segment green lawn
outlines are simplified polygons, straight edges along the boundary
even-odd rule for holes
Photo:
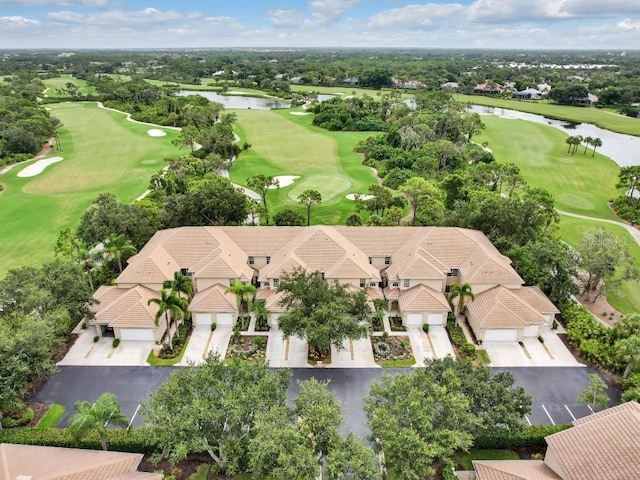
[[[65,103],[50,105],[52,115],[61,119],[64,127],[61,131],[62,152],[52,152],[50,157],[61,156],[65,160],[47,167],[40,175],[20,179],[17,174],[30,163],[19,164],[0,178],[7,188],[0,194],[0,250],[2,254],[0,265],[0,277],[13,267],[38,264],[53,258],[53,246],[61,228],[76,226],[84,211],[101,192],[112,192],[120,201],[130,202],[144,192],[152,174],[162,168],[164,158],[180,153],[170,142],[178,134],[168,129],[166,137],[151,137],[146,133],[151,127],[127,122],[123,114],[100,109],[93,103]]]
[[[623,192],[615,188],[618,178],[619,167],[609,158],[597,153],[593,158],[590,152],[583,154],[584,147],[580,147],[574,156],[567,153],[568,146],[565,142],[568,135],[549,126],[517,119],[507,119],[492,115],[483,115],[482,120],[487,128],[473,140],[479,143],[487,142],[498,162],[513,162],[518,166],[529,185],[546,189],[555,197],[557,209],[589,216],[618,220],[606,203]]]
[[[619,114],[606,109],[598,109],[594,107],[577,107],[554,104],[541,101],[528,101],[498,98],[476,95],[454,94],[456,100],[467,103],[497,107],[537,114],[557,119],[565,120],[577,123],[588,123],[619,133],[640,136],[640,119],[636,119]]]
[[[461,465],[463,470],[473,470],[472,460],[516,460],[519,458],[517,454],[510,450],[500,450],[478,449],[476,450],[471,450],[467,453],[459,453],[455,455],[454,459]]]
[[[64,87],[68,83],[72,83],[77,86],[80,92],[84,95],[96,93],[92,87],[89,87],[85,80],[75,78],[70,74],[63,74],[59,77],[44,79],[43,80],[44,85],[50,90],[44,95],[54,97],[59,96],[57,90]]]
[[[382,362],[382,368],[400,368],[411,367],[417,362],[413,356],[409,358],[401,360],[391,360]]]
[[[147,363],[151,366],[173,366],[181,362],[184,355],[188,347],[188,345],[190,338],[190,335],[182,349],[181,353],[177,357],[170,359],[162,359],[155,356],[153,351],[150,352],[146,360]]]
[[[66,409],[64,405],[53,403],[49,408],[45,414],[40,420],[35,428],[42,429],[55,428],[60,420],[64,414]]]
[[[291,85],[290,87],[291,91],[298,92],[314,92],[322,94],[327,94],[345,96],[357,96],[368,95],[373,97],[377,97],[384,93],[388,93],[395,90],[387,88],[380,90],[367,89],[350,86],[343,86],[327,87],[321,86],[299,85]]]
[[[343,224],[347,216],[354,211],[355,203],[345,198],[348,193],[365,193],[369,185],[376,184],[377,180],[371,169],[363,166],[361,156],[353,151],[354,145],[361,139],[370,136],[370,132],[331,132],[312,126],[312,115],[302,116],[291,115],[289,110],[270,111],[260,110],[237,110],[238,124],[236,129],[242,140],[251,143],[252,149],[242,153],[230,173],[231,181],[245,186],[247,178],[261,173],[267,175],[292,175],[299,176],[292,185],[274,190],[267,195],[267,202],[277,210],[285,206],[292,208],[306,215],[305,211],[297,202],[297,196],[306,189],[317,189],[322,195],[322,204],[313,207],[312,224]]]

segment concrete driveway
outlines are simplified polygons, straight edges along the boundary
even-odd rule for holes
[[[353,342],[347,341],[343,342],[343,348],[339,350],[332,346],[331,349],[331,364],[326,366],[330,368],[381,368],[375,362],[370,338],[367,337]]]
[[[227,325],[219,325],[213,332],[209,325],[200,325],[194,327],[186,350],[182,360],[178,365],[183,366],[202,363],[203,359],[211,352],[218,353],[221,359],[225,358],[228,345],[232,332],[232,327]]]
[[[67,354],[57,365],[96,366],[144,366],[148,365],[146,360],[151,350],[159,347],[153,342],[121,342],[117,348],[112,347],[113,338],[106,337],[100,338],[98,342],[92,341],[96,332],[92,329],[82,330],[73,346],[70,349]]]
[[[543,333],[544,344],[540,342],[537,337],[528,337],[523,340],[522,345],[516,342],[484,342],[482,346],[487,352],[491,360],[490,367],[584,367],[574,357],[554,331],[547,329]]]
[[[308,350],[306,341],[293,336],[285,339],[281,331],[276,327],[272,327],[269,333],[269,339],[267,343],[266,353],[266,357],[271,367],[305,368],[310,366],[307,362]]]

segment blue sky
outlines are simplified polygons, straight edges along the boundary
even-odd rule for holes
[[[350,47],[477,48],[532,49],[543,48],[566,49],[640,49],[640,0],[471,0],[455,1],[439,0],[423,3],[418,0],[187,0],[180,1],[129,0],[0,0],[0,48],[89,48],[284,47]]]

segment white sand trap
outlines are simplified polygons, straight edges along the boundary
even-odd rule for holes
[[[293,184],[293,183],[295,179],[299,178],[299,176],[288,175],[285,175],[281,176],[277,176],[273,177],[279,181],[279,187],[285,187],[290,185]],[[277,188],[272,186],[271,185],[270,189]]]
[[[300,116],[310,115],[312,113],[310,112],[289,112],[291,115]]]
[[[159,137],[166,136],[166,132],[162,130],[158,129],[151,129],[147,131],[147,134],[152,137]]]
[[[57,163],[64,159],[61,157],[52,157],[52,158],[40,160],[26,167],[20,171],[17,175],[19,177],[32,177],[37,175],[43,172],[45,168],[52,164]]]
[[[355,201],[356,199],[356,195],[359,195],[359,199],[362,200],[368,200],[374,198],[374,196],[373,195],[365,194],[355,194],[351,193],[353,194],[347,194],[346,197],[347,199]]]

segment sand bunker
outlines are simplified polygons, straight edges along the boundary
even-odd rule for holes
[[[309,115],[312,113],[308,112],[288,112],[292,115],[299,116]]]
[[[288,175],[285,175],[281,176],[277,176],[273,177],[279,181],[279,187],[285,187],[290,185],[293,184],[294,180],[300,177],[298,176]],[[276,188],[278,187],[271,186],[270,189]]]
[[[57,163],[64,159],[61,157],[52,157],[52,158],[40,160],[26,167],[20,171],[17,175],[19,177],[32,177],[37,175],[43,172],[45,168],[52,164]]]
[[[162,130],[158,129],[151,129],[147,131],[147,134],[152,137],[159,137],[166,136],[166,132]]]
[[[359,195],[359,199],[362,200],[368,200],[374,198],[374,196],[373,195],[365,194],[358,194],[350,193],[352,194],[347,194],[346,197],[347,199],[355,201],[356,199],[356,195]]]

